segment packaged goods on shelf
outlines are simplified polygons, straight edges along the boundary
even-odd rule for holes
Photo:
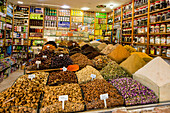
[[[153,91],[154,90],[151,90],[137,81],[132,79],[133,78],[117,78],[119,79],[114,79],[109,83],[111,83],[117,88],[124,98],[125,100],[125,104],[126,106],[135,105],[147,104],[156,103],[158,102],[158,98]]]
[[[120,63],[124,60],[130,56],[130,54],[122,45],[118,45],[109,55],[108,53],[109,58],[110,58],[118,63]]]
[[[166,63],[162,58],[158,57],[156,57],[147,64],[142,68],[138,70],[138,71],[134,73],[133,78],[149,88],[154,91],[157,96],[159,97],[159,101],[162,102],[169,101],[170,98],[169,95],[170,97],[169,93],[170,95],[168,88],[169,90],[170,85],[169,84],[170,77],[169,72],[170,74],[170,68],[169,64]]]
[[[98,70],[97,70],[91,66],[87,65],[86,67],[77,72],[76,73],[78,80],[78,82],[79,84],[86,83],[92,80],[92,76],[91,78],[92,75],[90,74],[93,74],[97,76],[93,79],[103,79],[103,78]]]
[[[75,73],[70,71],[62,72],[64,71],[60,71],[58,72],[51,72],[49,76],[48,83],[48,85],[52,85],[55,84],[60,85],[66,83],[78,83],[78,81]]]
[[[42,113],[59,112],[73,112],[84,111],[85,107],[84,109],[84,101],[82,95],[81,89],[79,85],[77,84],[73,84],[73,83],[71,84],[66,84],[59,86],[46,86],[44,90],[44,95],[41,103],[41,107],[40,112]],[[62,105],[63,106],[61,101],[59,101],[59,96],[61,96],[62,95],[68,95],[68,101],[65,101],[64,104],[64,109],[63,109]],[[52,92],[54,93],[51,93]]]
[[[80,53],[77,53],[73,55],[70,57],[72,59],[73,63],[79,65],[80,68],[83,68],[88,65],[94,66],[93,65],[92,61],[88,59],[88,57]]]
[[[104,79],[110,81],[108,80],[119,78],[127,77],[131,77],[131,75],[129,74],[122,68],[114,61],[112,61],[108,63],[107,66],[106,66],[103,68],[102,69],[100,72]]]
[[[96,79],[94,80],[89,82],[85,84],[82,84],[80,85],[83,91],[84,95],[84,99],[86,107],[87,110],[96,109],[102,109],[106,107],[104,103],[104,100],[102,100],[99,98],[101,94],[106,94],[107,92],[108,96],[108,99],[106,100],[107,108],[119,106],[122,106],[124,103],[123,97],[120,95],[116,88],[106,81],[104,80]]]
[[[135,73],[136,71],[143,67],[146,63],[138,54],[133,54],[120,64],[121,68],[122,67],[131,74]]]

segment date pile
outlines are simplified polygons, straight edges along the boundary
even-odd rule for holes
[[[54,72],[50,73],[49,80],[48,81],[48,85],[56,84],[57,82],[57,85],[65,83],[77,83],[78,81],[76,76],[74,72],[69,71],[63,72],[64,71],[60,71],[58,72]]]
[[[77,84],[64,84],[66,85],[56,86],[46,86],[44,90],[45,93],[44,94],[43,100],[42,100],[40,112],[43,113],[60,112],[72,112],[83,111],[84,109],[84,101],[82,95],[81,89],[79,85]],[[63,102],[59,101],[59,96],[61,96],[62,95],[68,95],[68,101],[65,101],[64,104],[64,109],[62,109],[62,103]]]
[[[104,105],[104,101],[99,99],[101,94],[106,94],[107,92],[109,97],[107,100],[106,98],[107,108],[118,106],[122,106],[124,104],[124,100],[122,96],[121,96],[117,90],[117,89],[113,88],[115,87],[113,86],[106,81],[104,80],[96,79],[93,81],[89,82],[85,84],[81,84],[80,87],[82,88],[84,95],[84,99],[87,110],[94,109],[101,109],[105,107]]]
[[[49,74],[44,72],[40,72],[42,73],[35,73],[35,78],[32,79],[32,81],[30,77],[29,79],[29,75],[24,75],[17,79],[18,80],[14,83],[15,84],[1,93],[0,94],[0,105],[1,107],[18,106],[23,106],[30,107],[36,109],[37,109],[39,101],[41,94],[42,93],[47,82],[47,79]]]

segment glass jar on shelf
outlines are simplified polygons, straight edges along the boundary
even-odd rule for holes
[[[134,34],[138,34],[138,27],[135,27],[134,30]]]
[[[162,50],[162,56],[165,57],[166,57],[167,49],[167,47],[163,47]]]
[[[167,45],[170,45],[170,35],[168,35],[167,38]]]
[[[161,40],[161,45],[166,45],[166,36],[164,35],[162,35]]]
[[[155,47],[151,47],[150,52],[150,54],[155,55]]]
[[[126,13],[123,14],[123,19],[127,18],[126,17]]]
[[[160,0],[160,9],[166,8],[167,6],[167,4],[165,0]]]
[[[155,38],[155,44],[161,44],[161,39],[160,35],[157,35]]]
[[[140,43],[145,43],[145,38],[146,37],[142,36],[140,38]]]
[[[144,13],[148,13],[148,6],[144,6],[146,7],[146,12]]]
[[[145,36],[145,43],[147,43],[147,36]]]
[[[157,22],[158,22],[162,20],[161,17],[162,19],[162,13],[158,13],[157,16],[157,20],[156,18]]]
[[[150,16],[150,22],[152,23],[156,22],[156,18],[157,18],[156,14],[154,14]]]
[[[143,8],[144,7],[140,8],[139,9],[139,15],[142,14]]]
[[[166,25],[165,24],[161,24],[160,29],[160,33],[166,33]]]
[[[167,6],[167,7],[170,6],[170,0],[166,0]]]
[[[155,44],[155,39],[153,35],[151,36],[150,37],[150,44]]]
[[[141,29],[141,33],[144,34],[145,32],[145,26],[142,26]]]
[[[155,10],[159,10],[160,8],[160,1],[156,1],[155,4]]]
[[[134,43],[138,43],[138,36],[134,36],[134,41],[133,39]]]
[[[154,32],[157,33],[161,32],[160,31],[160,27],[159,24],[156,24],[155,29],[154,27]]]
[[[170,11],[169,9],[166,15],[166,20],[170,20]]]
[[[141,19],[140,17],[137,21],[137,26],[141,26]]]
[[[150,8],[150,12],[154,11],[155,9],[155,3],[151,3]]]
[[[167,24],[167,30],[166,28],[167,33],[170,33],[170,24]]]
[[[147,33],[147,29],[148,30],[146,25],[145,28],[145,33]]]
[[[160,46],[156,48],[156,55],[162,56],[161,55],[162,52],[161,51],[161,46]]]
[[[145,5],[142,9],[142,13],[145,14],[146,12],[146,7]]]
[[[138,15],[139,15],[139,9],[136,9],[135,12],[135,16]]]
[[[162,16],[161,21],[165,21],[166,20],[166,16],[167,12],[163,12]]]
[[[147,26],[147,22],[148,18],[146,16],[144,19],[144,25]]]
[[[151,25],[150,30],[151,35],[152,34],[155,33],[155,25]]]
[[[169,49],[168,47],[166,56],[169,57],[170,57],[170,47]]]
[[[145,17],[142,17],[141,20],[141,25],[144,25]]]
[[[137,19],[134,19],[134,26],[137,26]]]

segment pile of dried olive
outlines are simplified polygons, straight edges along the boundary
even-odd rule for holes
[[[32,79],[32,81],[30,77],[29,79],[29,75],[24,75],[17,79],[18,80],[14,83],[15,84],[1,93],[0,94],[0,105],[1,107],[18,106],[23,106],[30,107],[36,109],[37,109],[40,97],[42,92],[43,92],[43,88],[45,87],[47,80],[49,74],[44,72],[40,73],[35,73],[35,78]]]
[[[48,79],[48,84],[53,84],[58,83],[56,84],[70,83],[77,83],[78,81],[76,76],[74,72],[69,71],[63,72],[64,71],[60,71],[58,72],[54,72],[50,73],[49,80]]]
[[[67,84],[59,86],[46,86],[44,90],[44,95],[41,105],[41,110],[40,108],[41,113],[45,113],[58,112],[70,112],[83,111],[84,109],[84,101],[82,95],[81,89],[79,85],[77,84],[73,84],[73,83],[71,84]],[[59,96],[63,96],[61,95],[68,95],[68,101],[65,101],[64,104],[64,109],[62,109],[62,103],[63,102],[59,101]]]
[[[118,106],[122,106],[124,104],[124,100],[123,98],[115,88],[111,84],[106,81],[102,79],[96,79],[93,81],[89,82],[85,84],[80,84],[81,87],[83,91],[84,95],[84,99],[86,106],[87,110],[93,109],[97,109],[101,108],[99,109],[105,108],[104,103],[104,101],[100,99],[100,95],[103,94],[104,94],[108,93],[108,97],[110,98],[106,99],[107,107],[108,108]]]
[[[80,53],[77,53],[75,54],[70,57],[74,63],[75,64],[79,65],[80,68],[82,68],[88,65],[94,66],[93,65],[92,61],[87,58],[88,57]]]

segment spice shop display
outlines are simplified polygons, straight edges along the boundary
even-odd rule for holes
[[[124,48],[131,53],[134,52],[136,52],[136,49],[131,46],[127,45],[125,45]]]
[[[82,84],[80,85],[83,91],[84,95],[84,99],[86,107],[87,110],[94,109],[102,109],[107,107],[108,108],[112,107],[121,106],[124,104],[124,100],[122,96],[119,93],[116,88],[106,81],[104,80],[96,79],[94,80],[89,82],[85,84]],[[103,94],[108,94],[108,98],[105,101],[106,103],[104,104],[104,100],[101,100],[100,96]]]
[[[94,79],[103,79],[103,78],[98,70],[97,70],[91,66],[89,66],[87,65],[86,67],[77,72],[76,73],[78,79],[78,83],[81,84],[82,83],[86,83]]]
[[[79,47],[79,44],[77,42],[73,41],[69,41],[67,44],[67,47],[70,49],[77,47]]]
[[[109,80],[115,79],[118,78],[127,77],[131,77],[131,75],[129,74],[121,67],[114,61],[110,62],[109,61],[108,65],[103,68],[102,69],[100,72],[104,79],[108,81]]]
[[[127,106],[134,105],[149,104],[156,103],[158,102],[158,98],[153,91],[143,85],[137,81],[132,79],[133,78],[120,78],[118,79],[114,79],[109,83],[111,83],[117,88],[124,98],[125,100],[125,105]]]
[[[76,54],[77,53],[81,53],[81,48],[77,47],[76,47],[72,49],[70,49],[70,55],[69,53],[70,56]]]
[[[100,52],[107,55],[108,54],[112,52],[116,47],[117,45],[118,47],[118,44],[114,46],[111,44],[109,44]]]
[[[152,60],[153,58],[146,54],[147,53],[139,52],[135,52],[131,53],[131,55],[136,54],[142,58],[145,62],[148,62]]]
[[[37,110],[32,108],[25,107],[21,106],[12,106],[10,107],[0,108],[0,112],[3,113],[21,113],[25,112],[30,113],[37,113]]]
[[[142,68],[146,63],[139,55],[135,54],[134,54],[129,57],[119,65],[122,67],[131,74],[135,73],[138,69]]]
[[[77,53],[73,55],[70,57],[72,59],[73,63],[79,65],[80,68],[82,68],[88,65],[94,66],[93,65],[92,61],[87,58],[88,57],[80,53]]]
[[[57,84],[57,85],[67,83],[77,83],[78,81],[76,76],[74,72],[69,71],[63,72],[64,71],[60,71],[58,72],[51,72],[49,76],[48,83],[48,85]]]
[[[100,52],[101,51],[108,45],[105,43],[101,43],[101,44],[97,46],[97,48]]]
[[[130,56],[130,54],[122,45],[118,45],[109,55],[108,53],[109,58],[110,58],[118,63],[120,63],[124,60]]]
[[[66,85],[56,86],[46,86],[44,90],[44,94],[43,99],[41,103],[41,107],[40,112],[43,113],[60,112],[71,112],[84,111],[84,101],[82,95],[81,89],[79,85],[77,84],[64,84]],[[64,101],[64,106],[62,103],[59,98],[61,97],[58,97],[63,95],[67,95],[68,96],[68,100]]]
[[[104,55],[100,55],[96,57],[92,60],[93,62],[95,67],[99,70],[105,67],[108,63],[112,61],[111,59]]]
[[[69,55],[69,50],[66,48],[59,47],[53,52],[57,55],[64,54],[65,55]]]

